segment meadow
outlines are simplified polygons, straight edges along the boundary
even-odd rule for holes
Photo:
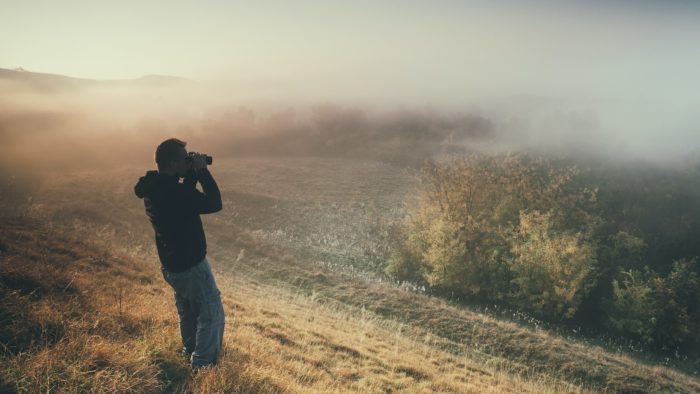
[[[19,198],[3,201],[0,240],[0,267],[2,366],[2,390],[25,392],[118,392],[553,392],[699,392],[700,386],[692,363],[664,363],[626,348],[616,348],[589,338],[543,327],[528,318],[465,306],[388,279],[380,268],[387,248],[378,223],[395,220],[405,215],[404,202],[413,195],[417,180],[413,169],[371,160],[326,158],[247,158],[216,160],[212,172],[222,191],[224,210],[203,217],[210,259],[223,296],[227,319],[224,353],[218,367],[193,375],[177,352],[179,337],[172,293],[160,276],[152,229],[145,216],[142,202],[133,195],[133,185],[146,169],[133,166],[118,169],[45,173],[42,181]]]

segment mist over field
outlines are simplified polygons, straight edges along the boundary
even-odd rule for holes
[[[242,155],[294,155],[362,157],[415,165],[438,154],[468,150],[491,152],[530,150],[574,157],[592,157],[616,160],[640,160],[663,164],[675,164],[697,154],[698,124],[694,114],[658,97],[654,99],[602,99],[546,98],[523,95],[499,100],[469,101],[461,107],[453,103],[447,106],[406,104],[359,104],[346,101],[279,101],[244,97],[234,88],[189,80],[164,77],[158,84],[143,80],[105,82],[74,79],[42,82],[46,78],[33,73],[8,71],[5,78],[0,78],[1,90],[0,128],[6,151],[3,161],[18,160],[29,166],[68,167],[75,168],[149,162],[156,144],[172,135],[190,142],[200,150],[219,157]]]
[[[673,163],[697,153],[700,125],[696,71],[700,60],[695,44],[700,38],[696,22],[697,8],[692,2],[583,4],[533,1],[528,4],[442,4],[433,6],[405,3],[400,18],[388,4],[375,4],[373,16],[354,26],[362,8],[304,3],[287,15],[283,9],[222,6],[205,24],[184,32],[171,22],[164,26],[180,44],[158,43],[166,53],[161,59],[146,55],[157,45],[150,36],[155,27],[147,23],[148,12],[132,21],[133,31],[117,32],[109,22],[93,31],[94,42],[79,33],[93,25],[66,31],[67,38],[82,39],[92,56],[44,66],[36,53],[19,62],[28,49],[4,36],[2,41],[17,64],[6,64],[0,80],[3,142],[28,158],[61,161],[76,153],[94,162],[144,159],[159,140],[177,135],[218,156],[233,154],[321,154],[326,148],[333,153],[339,141],[352,141],[350,151],[374,139],[390,145],[413,137],[429,147],[412,159],[419,162],[449,144],[492,150],[534,149],[552,152]],[[141,33],[130,53],[145,60],[121,59],[113,64],[90,67],[110,47],[105,44]],[[45,42],[45,32],[65,25],[58,19],[50,19],[25,32],[25,39],[38,45]],[[13,67],[26,67],[29,71],[67,75],[74,78],[54,78],[6,70]],[[7,20],[7,30],[27,15],[23,6],[13,6],[16,18]],[[106,7],[94,10],[97,20],[122,11]],[[225,22],[225,14],[235,15],[242,22],[232,27]],[[173,6],[173,16],[193,12],[185,6]],[[59,149],[51,155],[44,154],[41,145]],[[70,6],[60,12],[87,13]],[[148,73],[176,76],[139,78]],[[228,43],[229,51],[213,50]],[[188,53],[187,61],[174,54]]]

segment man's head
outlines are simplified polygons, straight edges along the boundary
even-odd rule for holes
[[[162,173],[170,175],[176,175],[180,177],[184,177],[189,167],[186,162],[186,158],[188,154],[185,148],[186,142],[175,138],[171,138],[162,142],[157,148],[155,155],[155,161],[156,161],[159,173]]]

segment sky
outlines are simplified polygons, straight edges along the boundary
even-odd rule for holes
[[[552,103],[576,108],[577,113],[593,113],[593,122],[611,130],[643,126],[639,133],[661,133],[666,124],[678,136],[698,134],[700,91],[700,1],[663,0],[555,1],[548,0],[436,1],[268,1],[244,2],[211,0],[189,1],[0,1],[0,67],[99,79],[127,79],[150,74],[173,75],[230,87],[239,92],[265,92],[282,100],[347,100],[434,106],[448,109],[497,107],[516,116],[524,109],[523,103]]]
[[[226,78],[254,83],[291,84],[319,81],[339,90],[350,89],[358,82],[399,90],[401,94],[422,92],[451,97],[461,90],[484,89],[496,94],[589,94],[638,84],[642,88],[663,79],[663,89],[677,89],[688,83],[685,78],[696,77],[700,59],[700,6],[680,1],[435,1],[337,1],[261,2],[207,1],[4,1],[0,2],[0,67],[23,67],[30,70],[99,79],[135,78],[147,74],[175,75],[200,80]]]

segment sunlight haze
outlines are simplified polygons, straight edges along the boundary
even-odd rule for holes
[[[571,145],[568,136],[579,132],[581,120],[594,140],[606,138],[605,146],[613,151],[670,156],[691,151],[698,142],[700,88],[700,28],[698,3],[687,1],[619,1],[563,2],[532,0],[528,1],[356,2],[235,2],[213,1],[189,2],[121,2],[117,3],[29,1],[0,3],[0,67],[95,79],[129,79],[152,74],[185,77],[202,85],[202,101],[219,101],[225,105],[247,105],[264,99],[280,107],[333,103],[379,109],[400,106],[435,108],[439,111],[477,112],[506,127],[515,127],[529,144]],[[591,142],[588,137],[573,144]]]

